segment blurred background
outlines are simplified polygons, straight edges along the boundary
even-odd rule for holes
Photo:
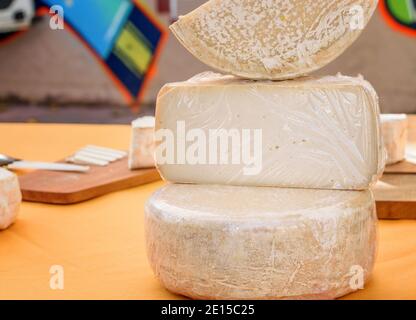
[[[209,68],[190,55],[168,31],[167,26],[177,18],[202,4],[203,0],[143,0],[134,3],[128,0],[0,0],[0,104],[0,122],[63,122],[86,123],[128,123],[140,115],[153,114],[157,92],[166,82],[181,81]],[[339,58],[316,74],[333,74],[362,75],[371,82],[379,93],[382,113],[416,113],[416,0],[381,0],[388,10],[380,7],[360,38]]]

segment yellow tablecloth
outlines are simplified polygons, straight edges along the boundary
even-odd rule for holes
[[[143,204],[153,191],[163,185],[159,182],[107,195],[100,198],[76,205],[62,206],[27,203],[23,203],[18,220],[11,228],[0,233],[0,299],[173,299],[182,298],[168,292],[158,283],[148,264],[145,253],[143,223]],[[127,149],[129,141],[130,131],[128,126],[91,125],[0,124],[0,152],[29,160],[57,160],[88,143],[123,149]],[[345,297],[349,299],[416,299],[416,221],[379,221],[379,236],[380,242],[377,262],[372,279],[363,290]],[[52,290],[49,285],[50,277],[49,269],[53,265],[61,265],[64,269],[64,290]]]

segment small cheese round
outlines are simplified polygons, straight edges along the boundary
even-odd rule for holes
[[[170,184],[155,193],[145,206],[145,222],[148,258],[155,273],[165,287],[172,292],[199,299],[333,299],[355,291],[367,281],[374,264],[376,248],[376,225],[375,202],[371,191],[348,191],[244,187]]]
[[[0,230],[6,229],[16,220],[22,198],[20,190],[17,176],[11,172],[7,170],[0,168]]]
[[[137,169],[155,167],[154,155],[154,151],[155,147],[154,142],[154,136],[155,118],[151,116],[146,116],[137,119],[132,122],[132,130],[128,163],[129,169]]]
[[[406,146],[407,142],[408,130],[408,117],[404,114],[381,114],[381,123],[383,138],[387,154],[387,159],[386,164],[389,165],[399,162],[405,159]]]

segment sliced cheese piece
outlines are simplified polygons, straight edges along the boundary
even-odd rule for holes
[[[107,154],[102,154],[90,151],[85,150],[81,150],[77,152],[76,151],[75,155],[78,155],[91,158],[105,161],[109,162],[113,162],[117,160],[118,160],[116,156],[114,156]]]
[[[228,76],[206,73],[185,82],[167,84],[162,89],[157,99],[156,122],[156,155],[157,166],[163,178],[171,182],[190,183],[243,185],[360,190],[365,189],[380,176],[384,168],[383,146],[380,133],[378,99],[376,93],[369,83],[362,79],[343,76],[301,79],[281,82],[243,80]]]
[[[245,187],[170,184],[156,192],[146,204],[145,211],[146,242],[149,260],[155,274],[168,290],[193,298],[210,299],[330,299],[339,297],[363,287],[370,274],[374,264],[376,248],[376,223],[375,202],[370,191],[346,191]]]
[[[387,165],[393,164],[401,161],[405,159],[406,148],[408,132],[408,117],[404,114],[381,114],[381,122],[383,138],[386,149],[387,155]]]
[[[193,55],[207,65],[221,71],[252,79],[288,79],[303,75],[321,68],[336,58],[357,39],[376,9],[378,0],[339,0],[335,1],[321,0],[239,0],[210,0],[195,10],[182,17],[170,27],[175,36]]]
[[[87,145],[86,147],[82,149],[82,150],[109,155],[110,155],[117,158],[118,159],[120,159],[126,156],[127,156],[127,152],[115,149],[104,147],[93,145]]]
[[[132,122],[132,131],[130,148],[128,165],[130,169],[135,169],[153,167],[155,166],[154,159],[154,136],[155,118],[151,116],[147,116],[139,118]]]
[[[0,230],[6,229],[16,220],[20,206],[22,198],[20,190],[17,176],[11,172],[7,170],[0,168]]]
[[[110,163],[108,161],[102,160],[95,158],[90,157],[85,155],[80,154],[76,154],[66,159],[66,161],[71,163],[83,165],[91,165],[102,166],[106,166]]]

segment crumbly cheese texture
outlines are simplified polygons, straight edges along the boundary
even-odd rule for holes
[[[374,264],[377,242],[375,202],[370,191],[345,191],[194,185],[170,184],[156,192],[147,203],[145,209],[145,222],[148,258],[156,276],[168,290],[196,299],[333,299],[354,291],[368,279]],[[360,279],[352,278],[359,273]]]
[[[162,88],[157,99],[156,122],[156,132],[167,129],[174,134],[174,139],[169,140],[161,135],[157,137],[155,154],[158,168],[163,178],[170,182],[212,184],[359,190],[367,189],[382,174],[384,167],[383,145],[380,131],[378,97],[371,85],[360,77],[354,78],[340,75],[320,78],[304,78],[280,82],[243,80],[230,76],[224,76],[207,72],[184,82],[167,84]],[[224,156],[220,149],[212,160],[210,147],[221,141],[211,133],[222,131],[224,135],[237,132],[242,145],[233,144],[233,139],[228,139],[228,147]],[[203,130],[206,155],[193,145],[201,140],[196,136],[192,136],[194,129]],[[170,150],[176,154],[173,162],[162,150],[166,143],[174,145]],[[180,134],[179,123],[185,126],[185,134]],[[261,139],[256,140],[255,131],[261,130]],[[236,149],[238,162],[232,160]],[[243,156],[249,152],[252,158]],[[194,150],[196,156],[190,159]],[[186,138],[186,146],[181,147]]]
[[[130,148],[128,163],[129,169],[136,169],[154,167],[154,134],[155,118],[151,116],[147,116],[136,119],[132,123],[132,130]]]
[[[11,172],[7,170],[0,168],[0,230],[6,229],[16,220],[20,206],[22,198],[20,190],[17,176]]]
[[[405,159],[406,148],[408,133],[408,117],[404,114],[381,114],[381,123],[383,138],[387,154],[387,166],[401,161]]]
[[[182,44],[197,58],[207,65],[221,71],[252,79],[288,79],[309,73],[321,68],[336,58],[357,39],[376,9],[378,0],[339,0],[335,1],[321,0],[211,0],[184,16],[171,26],[171,30]]]

